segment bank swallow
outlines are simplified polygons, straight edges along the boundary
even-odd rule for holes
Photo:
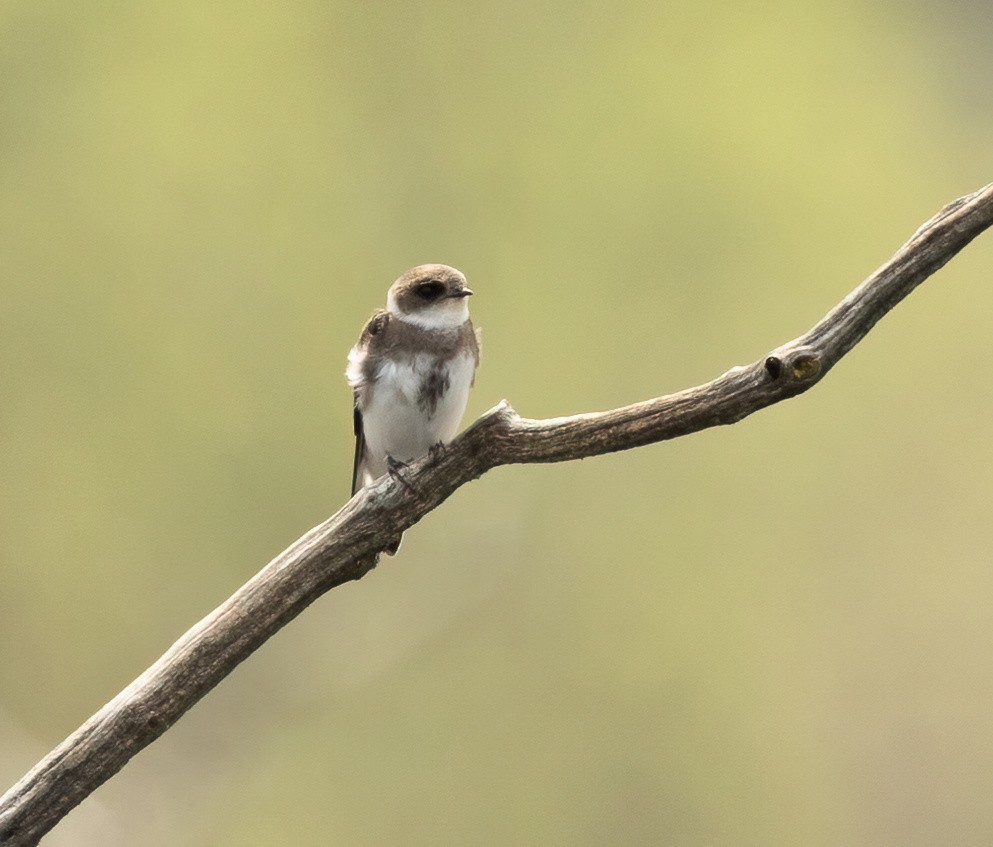
[[[386,310],[375,311],[349,354],[346,376],[354,395],[355,453],[351,494],[388,472],[428,453],[436,445],[449,442],[457,432],[479,360],[480,339],[469,318],[467,297],[472,294],[462,273],[444,264],[427,264],[412,268],[397,279],[388,290]],[[384,551],[392,556],[397,550],[402,537],[396,537]]]

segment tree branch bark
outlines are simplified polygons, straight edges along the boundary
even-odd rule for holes
[[[898,252],[805,334],[777,348],[761,360],[729,371],[704,385],[610,411],[544,420],[522,419],[505,401],[486,413],[444,450],[411,464],[404,485],[387,477],[355,496],[334,515],[296,541],[219,607],[190,629],[152,666],[57,747],[0,799],[0,846],[34,845],[67,813],[159,736],[266,640],[329,589],[361,577],[377,564],[377,550],[447,499],[458,487],[503,464],[565,461],[637,447],[736,422],[758,410],[806,391],[820,380],[893,307],[993,223],[993,183],[948,205],[923,225]]]

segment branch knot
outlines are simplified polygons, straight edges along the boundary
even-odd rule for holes
[[[773,354],[767,357],[764,362],[765,370],[773,381],[785,380],[799,388],[805,388],[815,383],[824,372],[822,355],[816,350],[806,347],[800,347],[789,351],[784,354]]]

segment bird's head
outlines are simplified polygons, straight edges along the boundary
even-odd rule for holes
[[[415,267],[398,278],[389,289],[387,300],[387,311],[396,318],[429,329],[453,329],[462,325],[469,317],[467,298],[473,293],[467,286],[465,275],[454,268],[441,264],[428,264]]]

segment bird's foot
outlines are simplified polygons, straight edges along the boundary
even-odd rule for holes
[[[444,442],[438,441],[429,447],[428,456],[430,461],[434,462],[441,458],[447,448]]]
[[[386,458],[387,472],[391,479],[409,490],[413,492],[414,488],[406,478],[403,472],[410,466],[405,462],[398,460],[388,454]]]

